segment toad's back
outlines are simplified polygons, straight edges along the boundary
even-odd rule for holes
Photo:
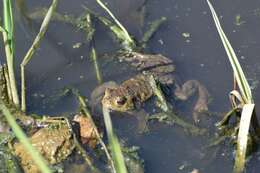
[[[153,94],[152,88],[151,88],[148,77],[147,75],[140,74],[123,82],[120,86],[122,88],[127,91],[128,95],[131,95],[133,99],[133,101],[137,101],[142,102],[150,98]]]
[[[149,81],[148,76],[143,74],[139,74],[123,82],[120,86],[113,88],[107,88],[105,92],[105,94],[102,100],[102,104],[107,107],[113,110],[122,111],[127,111],[133,109],[138,104],[145,101],[150,98],[153,94],[153,91],[149,83]]]

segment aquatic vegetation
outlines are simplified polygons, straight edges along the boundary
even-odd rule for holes
[[[96,0],[96,1],[110,16],[116,24],[115,26],[114,24],[112,25],[110,24],[112,31],[114,31],[114,33],[121,33],[116,35],[122,40],[124,40],[124,43],[123,43],[128,50],[132,50],[135,46],[135,42],[134,41],[130,36],[125,28],[116,18],[113,14],[105,5],[101,0]]]
[[[47,31],[48,25],[51,19],[52,15],[56,8],[58,1],[59,0],[53,0],[53,1],[43,21],[40,29],[32,44],[32,45],[26,54],[20,66],[21,68],[21,99],[22,97],[21,105],[21,109],[24,111],[26,111],[26,99],[25,76],[25,67],[32,58],[33,55],[39,46],[41,40],[44,36],[45,32]]]
[[[26,111],[26,84],[31,81],[26,82],[25,69],[39,46],[40,41],[44,36],[47,28],[50,21],[56,21],[72,25],[73,29],[84,31],[85,40],[76,42],[72,48],[81,48],[79,50],[87,47],[88,53],[95,70],[96,78],[99,84],[103,83],[102,71],[98,62],[102,58],[107,57],[97,57],[96,47],[95,40],[97,35],[96,31],[98,24],[104,25],[113,35],[115,39],[120,45],[120,50],[109,55],[109,58],[115,59],[124,62],[132,67],[138,75],[147,75],[146,83],[151,87],[146,91],[155,95],[156,104],[153,107],[148,104],[144,106],[150,114],[149,119],[146,115],[145,123],[149,120],[154,120],[172,125],[179,125],[183,131],[193,135],[211,135],[211,129],[201,128],[191,122],[186,122],[182,114],[175,107],[180,100],[186,100],[192,93],[196,92],[198,98],[195,103],[192,110],[193,118],[195,122],[199,122],[200,118],[197,113],[206,112],[207,115],[211,114],[208,110],[208,94],[207,89],[196,80],[190,80],[182,85],[175,84],[175,78],[171,78],[171,73],[175,70],[175,66],[163,56],[158,54],[148,54],[144,53],[147,43],[162,24],[166,21],[166,17],[161,17],[154,21],[146,24],[149,28],[142,36],[140,40],[135,40],[109,9],[107,4],[105,4],[100,0],[95,0],[98,4],[108,15],[104,17],[96,13],[85,7],[82,14],[75,16],[70,14],[55,12],[55,9],[57,0],[53,0],[53,3],[50,9],[42,8],[36,10],[32,13],[23,13],[28,23],[35,19],[39,19],[43,20],[40,30],[28,52],[25,56],[21,65],[21,101],[17,94],[18,102],[14,96],[16,91],[11,89],[12,84],[10,75],[8,71],[2,73],[6,77],[2,79],[0,74],[0,84],[7,83],[6,87],[0,87],[0,108],[6,115],[5,106],[16,119],[16,115],[13,111],[13,107],[9,107],[9,99],[19,107],[21,102],[21,109],[15,109],[18,111]],[[98,173],[102,171],[98,168],[115,173],[136,172],[144,172],[144,161],[138,156],[136,148],[126,148],[121,142],[122,140],[118,138],[112,126],[109,110],[103,104],[103,117],[105,121],[106,133],[105,133],[109,143],[106,146],[106,139],[103,135],[103,126],[99,124],[99,121],[95,121],[91,118],[100,120],[98,116],[92,118],[93,109],[98,109],[97,103],[102,99],[99,91],[97,91],[99,95],[94,99],[94,104],[91,112],[86,98],[80,94],[77,89],[71,87],[66,89],[59,97],[63,97],[67,94],[72,92],[77,98],[80,106],[78,112],[71,115],[81,115],[74,117],[73,128],[70,127],[70,118],[61,117],[62,120],[44,119],[36,119],[37,131],[27,133],[31,140],[35,139],[35,135],[39,135],[37,139],[33,141],[45,160],[49,162],[50,167],[57,163],[61,162],[65,159],[70,156],[69,162],[75,155],[69,156],[74,149],[78,151],[84,163],[76,166],[79,163],[72,163],[71,167],[75,167],[70,170],[77,171],[90,170]],[[230,92],[230,98],[233,109],[217,124],[222,129],[209,145],[209,147],[220,147],[220,143],[229,138],[235,138],[238,134],[237,155],[234,172],[240,172],[244,169],[245,157],[251,147],[254,136],[248,136],[251,118],[254,130],[259,130],[254,112],[254,104],[251,91],[233,50],[222,29],[212,6],[208,0],[208,2],[220,35],[230,59],[236,80],[234,90]],[[6,54],[10,54],[14,53],[13,32],[8,32],[6,28],[12,31],[13,25],[12,13],[10,13],[11,3],[6,9],[10,22],[8,27],[0,27],[0,33],[6,34],[7,48]],[[22,133],[17,125],[22,125],[26,132],[30,130],[28,126],[24,126],[20,121],[16,124],[8,121],[0,122],[0,132],[7,132],[12,127],[18,139],[26,138],[25,133]],[[10,160],[9,154],[1,146],[2,143],[7,144],[6,141],[14,139],[13,133],[7,137],[0,133],[0,151],[8,154],[3,156]],[[20,158],[29,153],[35,154],[33,148],[29,150],[21,144],[23,143],[15,141],[19,148],[23,148],[19,155]],[[105,86],[99,86],[95,90],[104,90],[110,86],[119,87],[113,82],[104,82]],[[229,121],[234,114],[242,115],[240,121],[232,125]],[[179,36],[186,38],[196,35],[191,31],[187,32],[179,31]],[[140,97],[143,104],[148,99],[141,94],[146,94],[141,91],[136,94],[134,99]],[[43,159],[41,168],[34,164],[36,170],[45,168],[47,172],[51,170],[47,166],[46,162]],[[240,15],[236,15],[236,26],[242,25],[245,22],[240,20]],[[46,138],[50,141],[54,141],[55,145],[50,146],[47,141],[41,141],[41,138]],[[60,99],[56,97],[52,100],[53,96],[48,96],[47,100],[54,102]],[[163,91],[170,92],[170,88],[173,89],[172,95],[164,95]],[[26,156],[26,161],[31,162],[34,156]],[[163,37],[158,40],[161,44],[166,43]],[[138,85],[138,81],[129,84],[129,88],[133,88],[133,83]],[[178,169],[184,169],[187,164],[182,164]],[[211,117],[206,117],[211,122],[215,120]],[[199,172],[194,166],[192,172]],[[119,104],[125,101],[124,99],[119,100]],[[132,95],[136,90],[130,89]],[[202,155],[205,153],[193,153],[197,155]],[[50,123],[56,122],[51,125],[46,125],[47,122]],[[98,161],[102,161],[102,166],[99,165]],[[189,96],[187,96],[185,91],[189,91]],[[39,147],[40,142],[45,145]],[[62,41],[58,43],[61,48]],[[80,56],[82,60],[86,57]],[[95,93],[91,95],[95,98]],[[0,158],[0,163],[4,162]],[[204,126],[203,121],[200,125]],[[0,114],[0,117],[6,118]],[[9,3],[12,1],[4,1]],[[77,50],[73,49],[77,54]]]
[[[91,51],[90,55],[93,61],[96,74],[96,77],[99,84],[103,83],[102,75],[101,70],[100,70],[97,56],[96,51],[94,47],[94,46],[91,47]]]
[[[65,159],[71,154],[75,147],[73,138],[73,134],[71,128],[67,122],[63,120],[63,121],[58,119],[56,122],[51,118],[45,123],[45,127],[40,129],[36,132],[30,137],[30,142],[34,147],[38,153],[43,156],[44,160],[49,164],[55,164],[60,162]],[[14,144],[14,149],[16,154],[20,159],[21,165],[25,172],[31,173],[36,172],[40,172],[39,168],[37,163],[36,165],[35,158],[31,155],[29,150],[24,146],[22,142]]]
[[[154,21],[150,23],[149,28],[144,34],[139,44],[140,44],[142,48],[145,48],[147,43],[151,38],[154,34],[159,28],[167,19],[166,17],[161,17],[161,18]]]
[[[4,21],[2,29],[3,41],[4,44],[6,57],[8,69],[8,76],[10,84],[11,91],[12,101],[18,108],[19,106],[19,99],[18,94],[14,69],[15,54],[14,31],[14,25],[12,7],[12,1],[10,0],[3,0],[3,12]]]
[[[242,68],[234,51],[220,24],[219,20],[215,11],[212,5],[209,0],[207,0],[210,9],[217,29],[225,49],[227,54],[234,73],[235,82],[238,84],[239,91],[236,89],[230,92],[231,103],[234,108],[233,111],[238,111],[238,109],[242,109],[240,121],[238,124],[239,126],[239,130],[237,140],[237,146],[235,163],[233,173],[240,173],[244,171],[245,166],[248,141],[249,130],[250,124],[258,126],[254,127],[256,131],[258,127],[259,128],[255,113],[254,111],[255,107],[250,87],[242,69]],[[229,118],[225,117],[225,119],[227,122]],[[230,112],[228,115],[229,116],[233,115]],[[237,105],[236,100],[238,100],[238,104]]]
[[[19,140],[30,154],[34,161],[38,166],[40,170],[44,173],[50,173],[51,171],[48,167],[42,156],[39,153],[32,145],[25,134],[24,133],[20,126],[18,125],[17,124],[15,120],[8,109],[1,100],[0,103],[0,108],[4,115],[5,115],[6,119],[7,120],[9,124],[12,128],[14,132],[14,133]]]
[[[11,103],[19,107],[19,99],[16,86],[16,81],[14,73],[14,56],[15,52],[14,37],[14,25],[12,13],[12,5],[10,0],[4,0],[3,3],[4,11],[4,27],[1,28],[4,40],[6,57],[7,61],[8,71],[8,75],[6,75],[7,83],[8,85],[9,83],[8,89],[10,86],[10,90],[11,100],[10,98]],[[30,154],[41,171],[47,173],[51,172],[41,155],[33,148],[28,139],[21,128],[16,122],[13,115],[10,112],[8,108],[5,104],[3,100],[0,100],[0,108],[2,111],[8,123],[13,130],[16,136]],[[56,3],[58,2],[54,0],[55,4]]]
[[[161,90],[160,86],[156,84],[156,82],[153,76],[154,75],[150,75],[149,80],[149,82],[152,88],[153,92],[157,97],[160,102],[160,103],[159,107],[165,112],[169,111],[169,109],[164,95]]]
[[[116,137],[113,131],[112,123],[109,112],[109,111],[110,110],[103,106],[103,112],[104,120],[106,128],[109,144],[112,153],[112,157],[114,162],[116,173],[127,173],[127,171],[126,166],[124,161],[124,157],[121,150],[120,144],[118,140],[117,135]]]
[[[99,142],[103,148],[107,158],[110,164],[113,171],[115,172],[115,166],[114,161],[113,161],[111,156],[98,130],[98,129],[95,124],[93,120],[89,110],[87,108],[86,102],[85,102],[83,97],[80,95],[78,91],[74,91],[74,93],[77,97],[80,104],[80,106],[82,110],[85,115],[89,120],[91,125],[92,126],[96,136],[98,138]]]
[[[20,167],[17,159],[16,158],[12,153],[9,148],[4,146],[0,144],[0,166],[1,164],[0,171],[2,173],[22,173],[22,171]]]

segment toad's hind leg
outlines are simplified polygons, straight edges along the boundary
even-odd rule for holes
[[[187,80],[180,88],[180,86],[176,84],[176,88],[174,92],[174,95],[179,99],[184,101],[185,100],[186,100],[196,92],[198,93],[198,98],[193,109],[193,119],[195,122],[199,122],[199,115],[203,113],[204,112],[208,111],[209,94],[207,90],[199,81],[195,80]]]

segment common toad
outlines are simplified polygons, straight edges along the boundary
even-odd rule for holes
[[[149,81],[148,76],[153,75],[158,82],[163,85],[175,85],[175,90],[173,91],[175,98],[182,100],[186,100],[196,92],[198,93],[198,98],[195,105],[193,109],[193,118],[195,122],[199,122],[199,114],[204,111],[208,111],[208,99],[209,95],[207,90],[199,81],[195,80],[188,80],[181,86],[176,82],[174,74],[175,68],[172,60],[164,56],[159,54],[155,55],[149,54],[145,54],[134,52],[120,54],[116,57],[121,61],[129,62],[133,66],[141,73],[123,82],[117,87],[110,87],[106,88],[104,96],[102,100],[102,104],[112,110],[124,112],[134,109],[139,104],[149,99],[153,94],[152,88]]]

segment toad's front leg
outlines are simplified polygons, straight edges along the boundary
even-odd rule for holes
[[[176,88],[174,92],[174,95],[179,99],[184,101],[185,100],[186,100],[196,92],[198,93],[198,98],[194,107],[193,108],[193,119],[195,122],[199,122],[199,115],[200,115],[204,112],[208,111],[209,94],[207,90],[199,81],[195,80],[187,80],[180,88],[180,86],[176,84]]]

